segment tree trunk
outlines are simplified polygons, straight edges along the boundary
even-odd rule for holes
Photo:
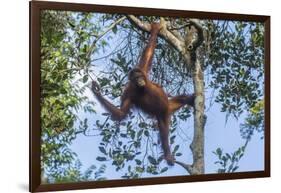
[[[190,175],[195,175],[204,174],[205,170],[204,153],[204,128],[206,120],[205,113],[204,114],[205,104],[204,81],[204,76],[201,63],[200,50],[199,48],[196,52],[196,57],[195,61],[192,61],[189,53],[184,54],[185,63],[190,64],[187,66],[192,66],[193,72],[193,76],[194,92],[196,96],[195,100],[194,109],[194,126],[193,139],[191,145],[190,143],[190,148],[192,152],[193,156],[193,164],[186,164],[182,162],[176,161],[176,163],[180,165],[187,170]]]
[[[194,64],[193,78],[194,90],[196,96],[194,110],[194,133],[193,140],[190,146],[193,155],[192,174],[204,174],[204,128],[205,118],[204,109],[205,105],[204,82],[204,75],[201,67],[201,63],[199,58],[198,55],[198,50],[196,59],[197,58]]]

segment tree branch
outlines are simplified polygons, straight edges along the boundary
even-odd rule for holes
[[[84,69],[82,68],[87,68],[90,64],[92,62],[90,57],[95,47],[97,42],[110,31],[117,25],[122,22],[122,21],[126,19],[126,16],[124,16],[118,19],[118,20],[114,22],[104,31],[97,35],[95,35],[96,39],[92,42],[87,53],[86,54],[86,58],[89,58],[88,62],[82,65],[80,66],[82,66],[80,70]],[[76,59],[79,65],[81,62],[79,57],[76,58]],[[89,76],[92,80],[94,80],[88,72],[86,71]]]
[[[197,40],[195,44],[194,46],[193,44],[193,49],[196,50],[196,48],[200,46],[202,43],[204,39],[203,34],[203,28],[199,22],[199,20],[197,19],[190,19],[189,21],[191,26],[192,24],[197,30],[198,39]]]
[[[126,16],[124,16],[120,18],[109,26],[107,29],[98,35],[97,34],[96,38],[92,43],[87,54],[87,57],[89,57],[94,49],[95,46],[97,42],[98,41],[105,35],[110,31],[118,24],[122,22],[122,21],[126,19]]]
[[[192,143],[190,144],[190,148],[192,152],[193,156],[193,161],[192,165],[181,164],[182,167],[186,168],[187,171],[192,175],[205,174],[204,146],[204,128],[206,121],[206,117],[204,112],[205,110],[205,104],[204,81],[204,75],[202,67],[203,59],[202,52],[200,52],[202,48],[197,46],[200,46],[203,41],[202,34],[203,29],[196,20],[191,20],[190,22],[197,30],[198,40],[197,42],[191,51],[187,51],[184,55],[183,54],[186,65],[191,65],[193,72],[193,78],[194,92],[196,97],[194,107],[194,130]]]
[[[161,17],[161,22],[162,28],[159,33],[159,36],[169,43],[171,45],[178,51],[181,53],[184,53],[184,49],[185,45],[184,46],[184,41],[179,40],[176,36],[167,29],[167,22],[162,18]],[[151,26],[150,28],[150,23],[144,22],[140,20],[136,17],[132,15],[127,15],[127,17],[131,23],[141,30],[148,32],[150,32]]]
[[[180,28],[176,28],[172,27],[172,25],[170,21],[167,21],[167,29],[176,37],[182,42],[184,42],[184,38],[182,36],[177,30],[181,29]]]
[[[188,174],[193,174],[193,172],[192,165],[183,163],[184,162],[176,161],[175,162],[175,163],[181,166],[187,171],[190,173]]]
[[[204,76],[202,68],[202,64],[201,62],[203,61],[202,56],[199,55],[200,51],[197,48],[196,53],[196,58],[194,62],[193,74],[193,78],[194,92],[196,96],[195,100],[194,109],[194,131],[192,143],[191,142],[190,148],[192,152],[193,156],[193,174],[204,174],[205,170],[204,153],[204,128],[206,121],[206,117],[204,112],[205,110],[205,103],[204,82]]]

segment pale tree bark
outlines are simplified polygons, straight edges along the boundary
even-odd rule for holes
[[[162,29],[158,35],[162,38],[175,48],[184,58],[185,64],[188,68],[192,69],[193,75],[192,73],[194,88],[194,92],[196,96],[194,108],[194,130],[193,139],[190,145],[191,150],[193,155],[193,163],[189,164],[178,161],[174,162],[181,166],[191,175],[204,174],[205,170],[204,155],[204,128],[206,120],[204,111],[205,107],[204,78],[204,74],[202,68],[201,52],[198,47],[202,44],[203,40],[203,29],[198,20],[194,19],[190,20],[190,25],[192,25],[197,29],[191,32],[187,32],[187,36],[197,38],[197,40],[194,47],[190,50],[186,47],[190,44],[185,40],[189,37],[183,37],[175,31],[169,31],[170,23],[162,18],[160,22],[162,26]],[[143,22],[138,17],[131,15],[126,16],[132,24],[141,30],[149,32],[150,30],[150,23]],[[195,37],[193,33],[197,33]]]
[[[205,169],[204,164],[204,135],[205,117],[204,110],[205,106],[204,81],[204,76],[201,65],[200,58],[196,56],[196,60],[194,64],[193,77],[194,90],[196,97],[194,111],[194,134],[192,142],[190,146],[191,150],[193,154],[193,162],[191,172],[193,174],[204,174]]]
[[[172,33],[168,30],[167,31],[168,23],[163,19],[161,19],[162,30],[159,32],[159,36],[169,43],[171,45],[178,51],[182,53],[184,53],[185,48],[184,50],[185,45],[184,41],[179,39]],[[143,22],[136,17],[132,15],[129,15],[127,16],[133,25],[134,25],[138,28],[144,31],[149,32],[150,32],[150,23],[147,23]]]
[[[190,62],[193,67],[193,76],[194,92],[196,96],[194,108],[194,126],[193,139],[191,145],[190,143],[190,148],[192,152],[193,156],[193,163],[191,164],[186,164],[182,162],[177,161],[175,162],[184,168],[192,175],[204,174],[205,172],[204,149],[204,128],[206,120],[205,114],[204,112],[205,106],[204,79],[204,75],[202,70],[200,57],[196,57],[195,61],[191,61],[190,55],[188,55],[184,57],[186,61],[186,62]],[[198,56],[199,51],[196,51],[196,56]]]
[[[193,153],[193,173],[196,174],[202,174],[205,172],[204,147],[204,132],[205,122],[206,120],[204,111],[205,109],[205,102],[204,81],[204,75],[201,66],[200,59],[196,59],[195,65],[194,68],[193,78],[194,90],[196,95],[194,115],[194,133],[193,140],[190,146],[191,150]]]

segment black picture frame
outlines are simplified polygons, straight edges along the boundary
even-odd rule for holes
[[[270,16],[252,15],[223,13],[188,11],[163,9],[141,8],[117,6],[110,6],[87,4],[65,3],[38,1],[29,1],[30,15],[30,31],[29,35],[30,43],[30,81],[29,79],[30,89],[29,105],[30,111],[30,145],[30,163],[29,167],[30,169],[29,182],[30,180],[29,192],[35,192],[67,190],[97,188],[116,187],[158,184],[179,183],[201,181],[225,180],[234,179],[251,178],[270,177]],[[69,11],[90,12],[113,13],[122,13],[140,15],[149,15],[181,17],[189,17],[201,19],[212,19],[229,20],[248,21],[263,22],[265,25],[265,42],[264,46],[265,50],[265,131],[264,138],[265,140],[264,171],[244,172],[221,174],[212,174],[196,175],[190,176],[149,178],[125,180],[113,180],[71,183],[57,184],[41,184],[40,179],[40,138],[41,134],[40,127],[40,10],[60,10]]]

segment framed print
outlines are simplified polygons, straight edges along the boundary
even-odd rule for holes
[[[32,1],[30,5],[30,192],[141,185],[265,177],[270,177],[270,17],[266,16],[159,9]]]

